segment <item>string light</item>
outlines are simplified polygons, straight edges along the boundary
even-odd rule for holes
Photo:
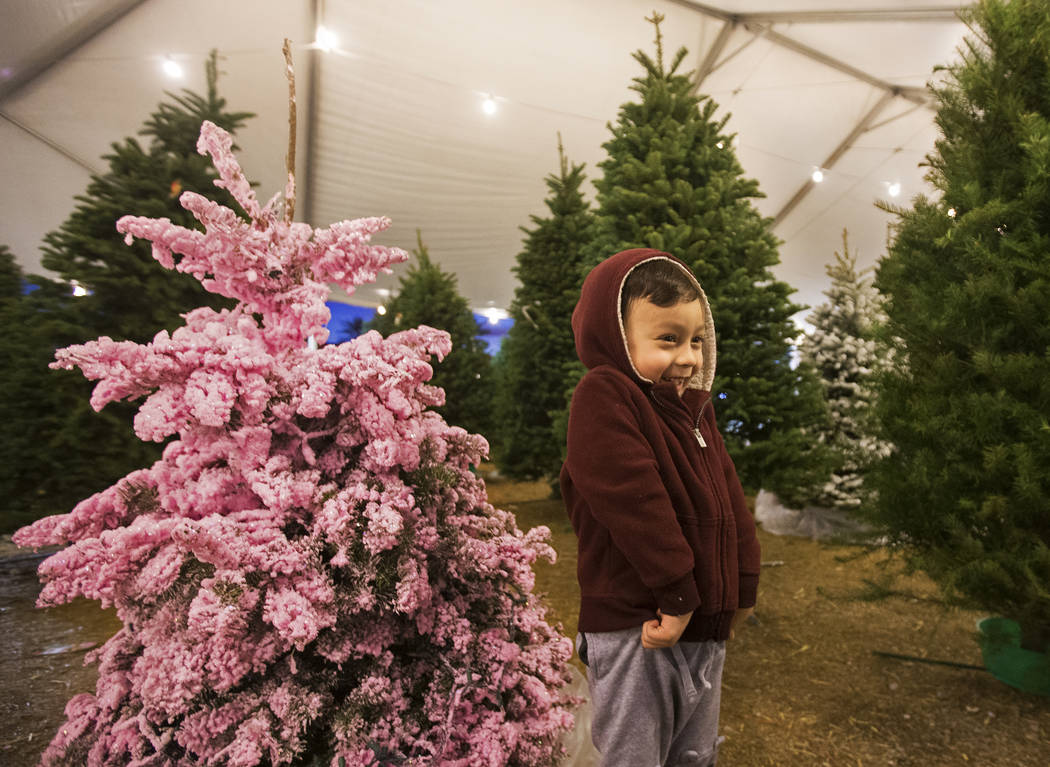
[[[896,197],[900,195],[901,191],[901,186],[899,182],[893,182],[888,185],[887,192],[892,197]]]
[[[315,35],[315,44],[317,48],[325,52],[330,52],[338,46],[338,38],[332,30],[322,25],[318,25]]]
[[[821,183],[824,179],[824,174],[822,169],[818,168],[812,172],[811,178],[814,183]]]
[[[490,306],[478,312],[486,317],[490,325],[497,325],[500,321],[509,317],[509,312],[494,306]]]
[[[81,284],[78,281],[74,280],[70,282],[72,289],[72,295],[75,297],[82,297],[88,295],[88,290]]]
[[[184,77],[184,71],[182,67],[173,57],[169,55],[163,60],[162,67],[165,74],[169,77],[174,79],[178,79]]]
[[[387,311],[386,307],[383,305],[379,305],[376,310],[377,314],[382,315],[386,315]]]
[[[954,219],[956,217],[957,213],[956,208],[952,207],[948,209],[947,214],[950,218]]]
[[[498,108],[496,101],[491,95],[486,95],[482,103],[482,110],[485,114],[490,116],[495,114]]]
[[[724,141],[721,140],[716,143],[716,148],[720,149],[724,149],[725,145]]]

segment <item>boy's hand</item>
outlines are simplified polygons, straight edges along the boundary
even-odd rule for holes
[[[745,621],[754,611],[754,607],[736,610],[731,621],[731,625],[729,637],[731,639],[735,638],[735,631],[737,626]]]
[[[648,649],[668,648],[675,645],[687,626],[692,615],[692,611],[681,615],[666,615],[658,610],[658,618],[644,623],[642,627],[642,633],[641,644]]]

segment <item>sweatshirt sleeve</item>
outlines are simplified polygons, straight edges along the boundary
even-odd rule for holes
[[[607,529],[615,546],[627,560],[645,586],[652,590],[659,609],[668,615],[679,615],[699,608],[700,600],[693,576],[694,561],[692,551],[682,532],[658,469],[656,458],[640,427],[636,405],[619,389],[623,385],[612,376],[591,372],[580,382],[574,395],[569,419],[566,466],[575,487],[597,522]]]
[[[734,465],[715,422],[714,409],[710,407],[706,417],[711,420],[711,432],[717,435],[717,448],[720,454],[736,528],[739,582],[739,608],[755,607],[757,600],[757,591],[761,567],[761,554],[754,517],[747,505],[746,498]]]

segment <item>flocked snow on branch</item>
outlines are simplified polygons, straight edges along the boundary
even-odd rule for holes
[[[447,424],[427,407],[442,404],[443,391],[428,385],[431,357],[449,353],[448,334],[424,326],[383,338],[375,331],[340,345],[309,348],[308,338],[324,344],[329,281],[350,292],[407,255],[368,241],[390,223],[382,217],[345,221],[320,230],[286,220],[279,195],[261,209],[221,128],[205,122],[197,149],[211,154],[220,179],[251,219],[188,191],[180,199],[206,229],[192,232],[164,220],[125,216],[117,227],[128,236],[149,239],[159,263],[196,276],[206,288],[239,301],[233,310],[195,309],[175,333],[160,332],[147,346],[105,338],[59,351],[53,367],[78,368],[96,383],[92,405],[144,397],[134,424],[140,439],[159,441],[174,435],[161,460],[80,503],[71,513],[43,519],[15,534],[20,546],[69,545],[42,563],[42,607],[84,596],[116,608],[124,627],[88,659],[100,665],[96,695],[80,694],[67,703],[65,722],[42,757],[44,765],[544,765],[557,761],[559,734],[573,723],[562,691],[571,644],[549,625],[533,591],[532,562],[553,555],[544,527],[523,535],[510,514],[488,505],[484,485],[471,470],[488,451],[484,439]]]
[[[837,456],[838,464],[828,481],[814,492],[814,501],[818,506],[849,512],[859,510],[870,497],[870,490],[865,487],[865,474],[873,464],[888,454],[890,446],[877,437],[873,411],[875,397],[873,383],[875,375],[886,362],[888,349],[878,347],[872,329],[884,319],[879,296],[865,270],[857,272],[856,255],[849,251],[847,232],[843,230],[843,253],[835,252],[835,262],[825,267],[832,284],[825,294],[828,300],[811,312],[807,319],[814,327],[802,346],[802,356],[818,371],[829,411],[828,426],[817,435]]]

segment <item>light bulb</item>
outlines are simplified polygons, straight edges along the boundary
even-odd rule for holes
[[[378,306],[376,311],[380,315],[385,315],[387,312],[386,306],[381,305],[379,306]]]
[[[894,182],[889,184],[887,191],[891,197],[898,197],[901,191],[901,186],[899,182]]]
[[[320,24],[317,28],[315,36],[315,44],[317,48],[325,52],[330,52],[338,46],[338,38],[332,30]]]
[[[725,145],[724,141],[719,140],[716,144],[717,149],[724,149]]]
[[[179,63],[174,60],[170,55],[164,59],[162,66],[164,73],[169,77],[175,79],[182,78],[184,74],[183,69]]]
[[[88,295],[88,291],[85,287],[75,280],[71,281],[72,291],[72,295],[75,297],[82,297]]]
[[[509,317],[509,314],[503,309],[493,306],[489,306],[478,311],[480,314],[486,317],[490,325],[497,325],[500,321]]]
[[[485,114],[490,116],[495,114],[498,108],[495,99],[491,96],[486,96],[482,104],[482,109]]]
[[[814,183],[821,183],[824,179],[824,175],[822,170],[818,168],[813,171],[811,177]]]
[[[948,209],[947,214],[949,217],[954,219],[956,217],[957,213],[956,208],[952,207]]]

